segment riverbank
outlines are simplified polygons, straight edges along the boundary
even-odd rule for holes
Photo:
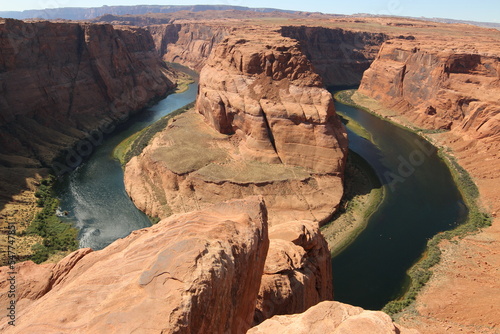
[[[474,176],[481,181],[484,177],[473,168],[464,169],[461,164],[469,157],[472,152],[464,152],[457,143],[461,141],[457,138],[449,139],[453,135],[444,131],[423,130],[413,125],[408,119],[382,106],[376,101],[349,90],[338,96],[343,102],[365,110],[393,123],[415,132],[439,148],[439,155],[447,165],[469,209],[469,216],[466,222],[451,231],[440,233],[430,240],[426,251],[421,258],[408,272],[412,279],[411,284],[405,296],[399,300],[389,303],[384,310],[397,318],[405,321],[418,328],[418,323],[427,324],[421,328],[432,328],[433,333],[441,329],[443,323],[450,323],[445,318],[453,318],[460,310],[467,309],[463,306],[470,301],[462,298],[463,305],[456,304],[452,314],[440,312],[443,318],[431,321],[434,325],[429,325],[429,320],[433,316],[426,305],[433,304],[432,312],[436,312],[440,303],[448,304],[452,296],[456,302],[456,291],[457,285],[453,285],[453,289],[441,283],[448,280],[458,272],[456,265],[460,255],[455,260],[451,254],[468,253],[470,259],[471,239],[476,244],[478,238],[483,240],[485,235],[489,235],[490,230],[496,235],[495,229],[483,229],[491,224],[490,215],[485,214],[481,206],[490,202],[490,208],[494,208],[491,203],[484,195],[484,186],[477,187],[468,171],[476,172]],[[464,284],[487,291],[500,283],[489,285],[488,289],[473,283],[479,279],[471,276],[469,281],[459,280]],[[468,268],[467,263],[461,263],[457,268]],[[444,298],[436,302],[436,293]],[[479,270],[482,274],[488,276],[486,270]],[[486,237],[491,243],[494,239]],[[485,252],[477,250],[480,255]],[[493,179],[498,183],[498,177]],[[490,194],[495,191],[485,191]],[[435,288],[439,286],[441,290]]]
[[[165,128],[173,118],[193,108],[194,106],[194,102],[192,102],[170,113],[154,123],[138,132],[130,136],[118,144],[113,151],[112,155],[116,160],[120,161],[121,165],[123,166],[135,156],[139,155],[148,144],[154,135]]]
[[[322,233],[328,243],[332,258],[339,254],[356,239],[359,234],[366,228],[369,218],[382,202],[384,197],[384,190],[377,176],[369,164],[361,157],[353,151],[349,151],[346,166],[344,177],[344,195],[337,211],[330,222],[321,228]]]

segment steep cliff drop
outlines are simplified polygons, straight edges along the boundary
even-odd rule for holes
[[[496,269],[500,264],[498,257],[500,249],[500,222],[497,215],[500,210],[500,158],[498,149],[500,144],[500,40],[498,33],[468,27],[468,32],[473,38],[466,36],[450,44],[437,35],[412,41],[392,40],[384,44],[378,57],[364,76],[358,94],[353,95],[353,100],[395,121],[417,128],[422,128],[427,137],[436,144],[444,147],[473,178],[478,186],[481,204],[493,215],[493,225],[479,233],[464,238],[459,243],[445,242],[441,244],[441,263],[433,269],[433,276],[417,300],[416,306],[417,314],[405,314],[402,319],[403,323],[430,333],[462,332],[467,333],[496,333],[498,329],[498,314],[500,280]]]
[[[98,146],[106,135],[113,131],[115,123],[125,120],[130,113],[138,111],[165,94],[174,87],[175,74],[164,66],[157,54],[150,33],[140,28],[115,27],[108,25],[40,22],[26,22],[7,19],[0,21],[0,144],[0,206],[2,222],[13,221],[20,232],[31,220],[36,206],[33,191],[39,178],[47,175],[50,170],[62,173],[75,167]],[[59,155],[62,159],[57,163],[52,163]]]
[[[263,200],[256,197],[222,203],[202,211],[173,216],[152,227],[136,231],[124,239],[118,240],[103,250],[92,252],[88,249],[82,249],[70,255],[57,264],[37,265],[28,262],[24,263],[17,276],[17,326],[8,325],[8,317],[3,317],[0,326],[1,333],[134,333],[244,333],[250,328],[269,243],[267,228],[267,216]],[[2,292],[7,288],[8,267],[1,267],[0,271]],[[8,304],[7,295],[2,294],[1,306]]]
[[[192,111],[180,116],[155,138],[142,154],[129,162],[125,171],[125,186],[137,207],[152,216],[166,217],[170,214],[188,211],[231,198],[239,198],[254,194],[263,195],[267,203],[271,225],[302,219],[324,222],[333,214],[342,196],[342,178],[347,147],[346,133],[335,113],[331,95],[324,89],[321,79],[312,69],[311,64],[297,46],[297,42],[272,31],[241,31],[223,41],[214,51],[200,74],[200,85],[196,108],[200,115]],[[261,36],[258,40],[247,38],[257,33]]]
[[[241,200],[234,200],[212,206],[203,210],[170,217],[151,227],[139,230],[100,251],[81,249],[72,253],[56,264],[35,265],[31,262],[24,262],[17,267],[15,307],[17,311],[16,326],[9,325],[7,316],[0,319],[0,330],[4,333],[133,333],[193,333],[244,334],[250,329],[258,296],[260,283],[264,271],[274,264],[275,268],[291,265],[298,266],[303,258],[297,257],[286,259],[268,255],[269,240],[266,208],[263,199],[255,196]],[[323,302],[301,314],[274,317],[253,329],[249,333],[275,332],[281,333],[306,333],[321,328],[331,332],[337,328],[362,333],[414,333],[394,324],[385,313],[365,311],[360,308],[334,302]],[[324,243],[313,223],[301,221],[271,231],[272,238],[291,250],[296,244],[296,251],[286,253],[316,256]],[[295,278],[299,279],[316,265],[319,258],[310,257],[301,268],[295,267]],[[0,267],[0,289],[8,289],[9,267]],[[325,281],[312,281],[310,287],[314,290],[324,285]],[[0,305],[10,303],[6,293],[0,296]],[[274,300],[279,308],[280,300]],[[309,288],[304,293],[312,292]]]
[[[182,24],[172,24],[152,25],[146,26],[152,36],[159,54],[165,61],[180,63],[197,71],[201,70],[212,51],[215,46],[225,38],[234,28],[222,25],[206,23],[186,23]]]

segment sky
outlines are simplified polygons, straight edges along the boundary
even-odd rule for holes
[[[138,5],[142,4],[157,5],[183,5],[206,4],[210,5],[219,4],[253,7],[262,7],[339,14],[346,14],[363,13],[431,18],[435,17],[500,23],[500,0],[390,0],[331,0],[327,1],[313,0],[276,0],[272,1],[266,0],[180,0],[175,1],[155,0],[9,0],[1,0],[0,11],[20,11],[30,9],[39,9],[63,7],[100,7],[104,5]]]

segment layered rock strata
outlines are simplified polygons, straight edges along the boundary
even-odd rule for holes
[[[200,85],[196,108],[205,118],[210,125],[222,134],[233,135],[241,141],[240,150],[244,158],[269,163],[278,163],[303,167],[318,173],[342,174],[347,146],[346,132],[336,115],[331,94],[325,90],[320,76],[315,73],[310,62],[297,45],[297,41],[282,37],[272,32],[260,31],[261,40],[255,41],[247,40],[244,34],[229,37],[216,48],[200,74]],[[257,34],[249,30],[248,34]]]
[[[334,29],[323,27],[301,26],[283,26],[280,31],[283,36],[299,40],[301,49],[314,66],[316,72],[320,74],[326,86],[347,86],[358,85],[361,81],[363,74],[370,66],[377,55],[383,42],[389,38],[385,33],[375,33],[364,31],[352,31],[338,28]]]
[[[269,243],[267,228],[267,215],[262,199],[254,198],[222,203],[205,210],[171,217],[152,227],[136,231],[127,237],[116,241],[101,251],[83,249],[71,254],[57,264],[38,265],[28,262],[19,265],[17,278],[17,315],[16,326],[10,326],[4,316],[0,325],[1,333],[52,333],[56,332],[87,333],[222,333],[245,333],[251,325]],[[9,269],[3,266],[0,270],[2,278],[2,289],[6,288]],[[8,300],[4,293],[1,300],[3,306]]]
[[[155,43],[159,55],[166,61],[179,63],[198,71],[202,69],[213,48],[227,36],[234,28],[228,26],[205,23],[184,23],[182,24],[150,25],[146,27],[150,31]]]
[[[258,323],[275,315],[301,313],[322,301],[333,299],[332,284],[332,271],[330,251],[326,242],[319,230],[318,223],[307,221],[293,221],[271,227],[269,231],[270,245],[264,268],[264,274],[262,278],[254,321]]]
[[[384,44],[377,59],[365,73],[359,92],[375,99],[387,107],[402,113],[411,121],[427,129],[441,129],[452,130],[474,140],[499,135],[500,131],[500,61],[499,53],[480,53],[472,47],[457,46],[453,49],[442,46],[413,41],[393,40]]]
[[[157,56],[151,35],[141,28],[115,28],[110,25],[38,22],[30,23],[8,19],[0,21],[0,102],[0,143],[1,187],[0,192],[6,201],[21,188],[25,186],[25,179],[39,172],[44,173],[43,167],[50,167],[53,160],[63,149],[74,145],[80,139],[85,139],[76,155],[83,157],[91,153],[94,147],[101,143],[104,135],[112,131],[111,123],[126,119],[131,112],[140,110],[156,99],[166,94],[169,89],[173,88],[172,75]],[[76,158],[63,161],[64,166],[75,164]]]
[[[464,238],[458,243],[445,241],[440,245],[442,262],[433,269],[433,276],[416,300],[415,311],[406,313],[399,319],[405,324],[432,333],[462,332],[467,333],[496,333],[498,322],[495,310],[499,304],[496,292],[500,287],[500,282],[494,268],[498,267],[500,213],[500,157],[498,150],[500,139],[500,53],[500,37],[497,32],[467,27],[467,35],[452,42],[442,41],[443,37],[438,34],[414,41],[390,41],[385,44],[376,60],[366,72],[358,94],[352,99],[387,117],[415,128],[424,128],[427,137],[437,145],[445,148],[472,177],[479,189],[480,204],[493,215],[493,226],[473,235]],[[367,96],[376,100],[375,105]]]
[[[331,95],[323,88],[321,78],[313,71],[310,63],[297,46],[297,42],[273,32],[263,31],[260,41],[252,41],[239,36],[230,36],[215,49],[200,75],[200,85],[196,109],[203,117],[192,112],[179,117],[154,139],[141,155],[129,161],[125,171],[125,186],[138,208],[153,216],[165,217],[173,213],[188,211],[231,198],[240,198],[250,195],[264,195],[268,208],[271,225],[299,219],[304,219],[323,222],[335,211],[342,195],[342,180],[347,144],[345,129],[336,116]]]
[[[391,333],[398,334],[418,334],[419,332],[415,330],[407,329],[392,322],[391,318],[386,314],[380,311],[366,311],[361,308],[328,300],[308,309],[305,313],[290,315],[279,315],[265,321],[261,324],[250,329],[247,333],[252,334],[274,333],[277,334],[317,334],[330,333],[334,334],[349,333],[354,333],[387,334]]]

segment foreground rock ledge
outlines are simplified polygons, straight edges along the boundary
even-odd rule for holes
[[[364,333],[375,334],[419,334],[418,330],[410,330],[393,323],[390,317],[382,311],[366,311],[361,308],[337,302],[330,301],[326,301],[312,307],[302,314],[286,315],[276,316],[249,330],[247,334],[262,334],[266,333],[281,334],[324,334],[328,333],[335,334],[360,334]]]
[[[118,240],[103,250],[94,252],[80,250],[70,255],[54,267],[38,266],[28,262],[23,264],[33,269],[18,275],[18,288],[38,290],[34,291],[18,291],[21,298],[32,299],[28,302],[19,300],[16,327],[9,326],[4,316],[0,329],[2,333],[188,333],[244,333],[251,325],[269,243],[267,229],[267,213],[262,199],[254,197],[248,199],[222,203],[205,210],[171,217],[152,227],[136,231],[126,238]],[[37,272],[52,278],[49,284],[37,282],[40,278],[29,275]],[[1,267],[0,272],[3,292],[6,284],[7,267]],[[7,300],[2,300],[2,305],[6,305]]]

